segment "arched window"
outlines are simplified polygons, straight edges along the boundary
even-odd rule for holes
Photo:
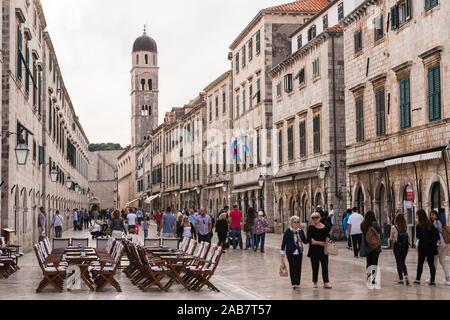
[[[357,195],[357,204],[358,212],[362,215],[364,215],[364,196],[361,186],[358,190]]]
[[[150,91],[153,90],[152,87],[152,79],[148,79],[148,86]]]
[[[148,64],[148,56],[146,53],[145,58],[145,64]]]
[[[139,55],[136,55],[136,63],[138,66],[139,62]]]
[[[432,208],[430,209],[435,210],[439,213],[442,206],[443,206],[444,196],[443,191],[439,182],[436,182],[432,188],[431,199]]]
[[[145,89],[145,79],[142,79],[141,81],[142,91],[146,90]]]

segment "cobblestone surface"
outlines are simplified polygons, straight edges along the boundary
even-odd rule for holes
[[[368,290],[365,283],[365,259],[354,259],[351,251],[347,250],[344,243],[338,243],[339,256],[331,257],[329,265],[331,290],[323,289],[321,279],[319,275],[319,288],[313,289],[310,259],[305,255],[303,259],[302,283],[300,289],[293,291],[288,278],[280,278],[278,272],[280,257],[279,253],[282,235],[267,234],[265,253],[255,252],[251,250],[229,249],[222,257],[220,264],[212,281],[222,292],[216,293],[204,288],[201,292],[190,292],[177,285],[172,286],[166,294],[154,288],[143,294],[121,271],[116,277],[124,292],[119,293],[109,286],[101,293],[89,292],[85,286],[80,290],[59,294],[52,288],[46,288],[41,294],[36,294],[35,290],[43,277],[33,253],[28,253],[18,262],[22,269],[7,279],[0,279],[0,299],[11,299],[18,300],[25,299],[110,300],[147,299],[151,300],[164,299],[189,300],[193,299],[206,300],[268,300],[272,299],[295,300],[308,300],[312,299],[329,300],[345,299],[354,300],[377,300],[382,299],[397,300],[401,299],[434,300],[450,300],[450,286],[438,285],[432,288],[424,282],[429,276],[429,269],[425,264],[421,285],[400,286],[396,284],[397,276],[395,261],[391,250],[384,250],[380,256],[381,278],[381,289]],[[415,278],[417,257],[415,250],[411,248],[407,260],[407,264],[411,279]],[[445,279],[440,264],[437,268],[436,282],[440,283]],[[87,231],[75,233],[77,237],[88,236]],[[155,226],[151,227],[150,236],[156,236]],[[73,231],[64,232],[64,237],[72,237]],[[447,264],[450,265],[450,258],[447,256]],[[143,241],[143,232],[139,235]],[[215,236],[212,242],[216,242]]]

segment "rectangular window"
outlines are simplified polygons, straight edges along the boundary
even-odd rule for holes
[[[249,60],[250,62],[253,58],[253,38],[250,38],[249,42],[248,43],[248,50]]]
[[[302,35],[299,35],[297,38],[297,50],[301,48],[302,46]]]
[[[279,82],[278,84],[277,82],[276,88],[276,92],[277,98],[281,97],[281,82]]]
[[[236,95],[236,118],[240,117],[239,116],[239,92],[237,92]]]
[[[383,38],[384,34],[383,27],[383,17],[382,15],[374,19],[374,41],[377,41]]]
[[[262,79],[258,78],[257,81],[257,85],[256,100],[257,100],[256,102],[257,104],[261,102],[261,93],[260,80]]]
[[[385,92],[384,88],[382,88],[377,90],[375,94],[376,102],[376,126],[377,136],[381,136],[385,135]]]
[[[355,53],[356,53],[362,50],[362,30],[360,29],[354,33],[354,43]]]
[[[305,68],[302,68],[299,72],[298,74],[299,84],[300,85],[304,84],[305,82]]]
[[[20,25],[18,25],[17,28],[17,68],[16,72],[17,74],[17,78],[20,82],[22,79],[22,32],[20,28]]]
[[[425,0],[425,9],[428,10],[438,5],[438,0]]]
[[[40,165],[44,164],[45,160],[45,148],[43,146],[39,146],[39,165]]]
[[[237,53],[235,57],[235,62],[236,74],[240,73],[239,72],[239,53]]]
[[[320,130],[320,115],[316,115],[318,116],[314,116],[313,121],[313,135],[314,139],[313,144],[314,153],[320,153],[321,149],[321,145]]]
[[[243,90],[242,93],[242,105],[243,113],[247,112],[246,111],[246,90]]]
[[[259,55],[260,53],[261,48],[260,37],[260,32],[259,30],[256,34],[256,54]]]
[[[343,2],[339,4],[338,7],[338,19],[339,21],[343,19],[344,19],[344,4]]]
[[[223,165],[223,172],[226,172],[226,149],[227,148],[223,147],[223,163],[222,161]]]
[[[218,95],[215,99],[216,107],[216,119],[219,115],[219,100]]]
[[[305,121],[301,121],[299,125],[299,131],[300,149],[300,157],[305,157],[306,155],[306,123]]]
[[[288,152],[288,160],[293,160],[293,149],[294,145],[293,138],[293,128],[291,125],[287,130],[287,134]]]
[[[316,25],[312,25],[308,30],[308,41],[310,41],[316,37]]]
[[[360,142],[365,140],[364,139],[364,119],[363,102],[363,98],[361,97],[357,99],[356,100],[356,141]]]
[[[410,20],[411,16],[411,0],[402,0],[391,8],[391,29],[394,30],[405,24],[406,22]]]
[[[212,121],[212,103],[210,100],[209,107],[209,120]]]
[[[440,72],[440,65],[436,65],[428,69],[428,96],[429,118],[430,122],[442,119],[441,118],[441,95]]]
[[[282,130],[281,128],[278,132],[278,159],[280,165],[282,162]]]
[[[313,78],[315,78],[319,76],[320,72],[319,58],[318,58],[314,60],[313,61]]]
[[[227,112],[226,111],[226,94],[224,93],[223,92],[222,97],[223,109],[223,113]]]
[[[33,161],[36,161],[37,152],[36,147],[36,140],[33,140]]]
[[[288,93],[292,91],[292,74],[286,74],[284,78],[284,92]]]
[[[243,69],[246,65],[246,46],[243,46],[242,51],[242,67]]]
[[[406,129],[411,127],[410,102],[410,81],[409,77],[400,81],[400,113],[401,121],[400,126],[402,130]]]
[[[253,86],[251,83],[249,86],[249,108],[250,110],[253,106]]]
[[[257,133],[257,164],[260,165],[261,163],[261,135],[259,131]]]
[[[49,57],[49,70],[51,73],[53,66],[52,55],[50,52]]]
[[[326,30],[328,27],[328,15],[324,15],[323,18],[323,30]]]
[[[25,52],[25,90],[28,94],[29,92],[30,77],[29,60],[30,56],[29,51],[28,42],[26,43]]]

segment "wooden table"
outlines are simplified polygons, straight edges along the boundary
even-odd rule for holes
[[[181,276],[182,273],[186,271],[187,264],[195,258],[192,256],[161,256],[160,258],[165,260],[169,269],[171,270],[170,274],[169,274],[171,278],[167,284],[166,283],[165,289],[168,290],[172,286],[175,281],[179,283],[188,290],[190,290],[188,286],[184,281]]]
[[[76,265],[80,268],[82,281],[88,286],[91,291],[94,291],[93,282],[89,274],[88,268],[89,268],[91,262],[97,260],[97,256],[95,255],[88,255],[84,256],[78,255],[80,256],[66,256],[66,260],[71,264]]]

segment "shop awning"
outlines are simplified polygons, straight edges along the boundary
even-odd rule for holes
[[[231,192],[234,194],[245,192],[257,190],[261,190],[263,188],[258,185],[258,186],[244,188],[240,189],[236,189]]]
[[[140,198],[136,198],[138,199],[135,199],[127,203],[126,203],[125,207],[127,207],[131,204],[139,200],[140,200]]]
[[[159,197],[161,197],[161,194],[156,194],[158,195],[154,195],[145,200],[144,202],[148,204],[152,202],[154,200]]]
[[[422,154],[421,154],[399,158],[388,160],[387,159],[384,163],[386,167],[404,164],[417,162],[436,159],[441,159],[443,156],[442,151],[435,151],[437,152],[433,152]]]
[[[190,192],[190,190],[183,190],[179,193],[181,194],[185,194]]]

